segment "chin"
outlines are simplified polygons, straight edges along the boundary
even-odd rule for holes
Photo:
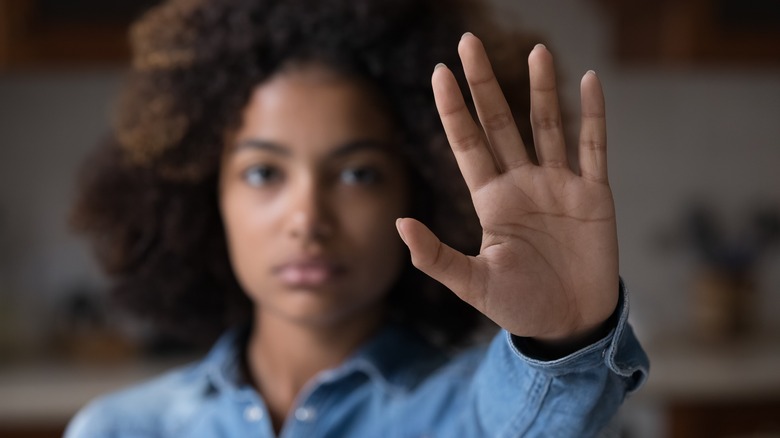
[[[380,315],[382,311],[382,307],[380,302],[376,302],[356,303],[354,299],[346,302],[353,305],[349,306],[344,302],[330,306],[311,305],[315,303],[296,303],[297,305],[283,309],[279,308],[273,313],[285,319],[290,323],[304,327],[308,327],[322,329],[329,328],[356,323],[362,320],[371,319]]]

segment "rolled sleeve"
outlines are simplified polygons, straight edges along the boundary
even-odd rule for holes
[[[616,317],[612,318],[614,326],[605,337],[594,343],[564,357],[552,360],[541,360],[533,357],[527,352],[522,338],[518,338],[505,331],[505,336],[510,348],[516,355],[533,368],[545,374],[556,377],[568,374],[582,372],[592,368],[604,365],[615,374],[628,380],[628,392],[633,392],[643,384],[647,377],[649,370],[649,361],[647,355],[641,347],[628,321],[629,309],[628,291],[621,278],[620,285],[620,291]]]

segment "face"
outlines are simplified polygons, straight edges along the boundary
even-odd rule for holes
[[[242,287],[252,300],[260,318],[280,318],[302,324],[335,324],[357,318],[381,307],[384,297],[400,273],[405,250],[394,226],[395,219],[407,213],[408,200],[405,171],[394,147],[394,130],[390,119],[366,87],[321,67],[310,66],[282,72],[256,87],[243,113],[243,124],[231,138],[223,154],[220,176],[220,207],[226,232],[232,266]]]

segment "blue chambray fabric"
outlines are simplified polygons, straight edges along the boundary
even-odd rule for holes
[[[538,360],[523,353],[522,341],[501,330],[489,345],[470,349],[451,356],[431,346],[414,334],[398,326],[388,326],[339,367],[321,373],[303,390],[280,433],[280,437],[391,437],[408,438],[431,437],[585,437],[597,435],[610,420],[626,396],[640,387],[648,375],[648,360],[627,321],[628,304],[623,284],[615,326],[605,338],[564,358],[548,361]],[[102,437],[275,437],[262,397],[242,377],[240,362],[240,331],[233,330],[222,337],[203,360],[169,372],[150,381],[95,400],[80,411],[68,426],[65,438]]]

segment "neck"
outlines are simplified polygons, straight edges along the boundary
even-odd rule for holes
[[[321,371],[337,367],[346,359],[377,330],[382,321],[382,309],[367,309],[360,317],[331,323],[317,323],[296,321],[266,312],[256,311],[256,316],[247,347],[247,365],[250,376],[255,386],[265,400],[274,425],[274,429],[278,432],[304,386]]]

